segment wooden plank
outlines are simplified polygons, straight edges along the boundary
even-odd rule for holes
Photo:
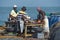
[[[25,34],[25,36],[32,36],[32,34]]]
[[[22,38],[24,37],[16,36],[0,36],[0,38]]]
[[[42,26],[44,24],[26,24],[26,26],[33,26],[31,27],[38,26]]]
[[[32,36],[32,34],[27,34],[27,27],[33,27],[37,26],[42,27],[43,25],[44,24],[39,24],[27,23],[25,26],[25,37],[30,36]]]

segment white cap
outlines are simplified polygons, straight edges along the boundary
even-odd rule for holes
[[[15,7],[17,7],[17,5],[12,6]]]

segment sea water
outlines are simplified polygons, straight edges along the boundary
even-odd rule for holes
[[[13,8],[14,7],[0,7],[0,25],[3,25],[5,21],[7,21],[10,13]],[[38,7],[25,7],[27,8],[26,12],[28,16],[29,15],[31,18],[31,20],[36,19],[37,19],[37,13],[38,15],[37,8]],[[46,15],[49,16],[51,14],[49,13],[56,12],[60,12],[60,7],[41,7],[42,10],[45,11]],[[18,7],[17,10],[20,11],[21,7]]]

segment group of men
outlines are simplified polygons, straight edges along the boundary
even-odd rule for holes
[[[20,11],[19,12],[15,9],[17,9],[17,5],[14,5],[13,9],[10,14],[10,18],[9,16],[10,20],[14,20],[17,19],[19,21],[21,30],[21,33],[23,33],[24,25],[24,21],[28,20],[29,18],[30,20],[30,17],[26,15],[28,14],[24,11],[26,11],[26,7],[22,7]],[[37,21],[43,23],[44,25],[44,30],[45,34],[49,34],[49,22],[47,16],[46,16],[44,11],[43,11],[38,7],[37,9],[38,13],[37,17]]]
[[[13,9],[9,15],[9,21],[11,21],[15,22],[17,20],[19,24],[19,27],[21,31],[20,33],[22,34],[23,33],[24,25],[24,21],[29,20],[27,19],[31,19],[30,18],[25,11],[26,11],[26,7],[23,6],[21,9],[21,11],[17,11],[17,5],[15,5],[14,4]]]

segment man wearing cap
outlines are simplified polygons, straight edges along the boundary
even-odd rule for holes
[[[14,25],[14,33],[18,32],[17,31],[17,29],[16,25],[17,27],[16,22],[17,24],[16,19],[17,15],[17,11],[16,8],[17,10],[17,5],[15,5],[14,4],[13,9],[10,14],[9,17],[9,21],[15,22],[13,23],[15,24],[11,26],[13,27]]]
[[[21,29],[20,34],[24,33],[23,32],[24,26],[24,22],[26,18],[27,20],[27,16],[25,10],[26,12],[26,7],[23,6],[21,9],[22,10],[17,13],[19,15],[17,15],[20,25],[19,23],[20,27],[20,31]]]
[[[10,14],[10,20],[14,20],[17,16],[17,12],[16,8],[17,10],[17,5],[15,5],[14,4],[13,9]]]

